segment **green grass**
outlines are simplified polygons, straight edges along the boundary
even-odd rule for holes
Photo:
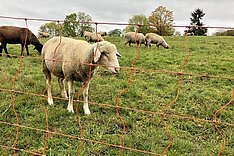
[[[171,49],[156,48],[154,44],[150,50],[142,46],[138,51],[135,45],[131,47],[124,46],[124,38],[106,38],[110,42],[115,43],[122,56],[119,60],[121,67],[120,75],[111,75],[103,67],[99,70],[90,84],[89,97],[91,116],[85,116],[82,109],[82,103],[76,103],[74,107],[79,106],[78,111],[80,119],[80,127],[76,114],[69,113],[66,109],[67,101],[54,98],[55,106],[47,105],[46,97],[41,96],[45,90],[45,80],[42,70],[40,55],[30,46],[30,57],[25,57],[20,65],[20,58],[14,58],[0,57],[0,73],[1,77],[0,86],[0,135],[0,155],[14,155],[14,150],[5,147],[13,147],[17,140],[17,148],[32,152],[43,153],[46,143],[46,155],[76,155],[80,154],[85,156],[118,155],[119,151],[123,155],[136,156],[149,155],[136,150],[140,150],[163,155],[164,150],[170,144],[170,135],[173,141],[167,151],[167,155],[180,156],[209,156],[218,155],[221,145],[222,137],[215,128],[213,121],[215,112],[231,100],[233,87],[234,59],[234,48],[233,37],[165,37]],[[225,138],[225,147],[222,151],[222,155],[231,156],[234,152],[234,128],[233,103],[217,114],[217,120],[224,123],[216,123]],[[111,145],[119,145],[122,132],[124,127],[116,112],[116,98],[120,95],[118,100],[119,112],[124,122],[126,130],[123,136],[123,146],[136,151],[126,149],[121,150]],[[20,45],[8,45],[9,54],[20,55]],[[60,98],[60,94],[56,77],[53,81],[53,95]],[[16,127],[11,124],[16,123],[15,110],[19,119],[18,140],[16,136]],[[46,126],[46,112],[48,116],[48,128],[50,132],[44,142]],[[164,120],[169,131],[169,135],[163,123],[160,113],[166,114]],[[17,151],[17,155],[23,156],[32,154],[22,151]],[[178,86],[178,76],[180,79],[178,99],[173,103],[177,96]],[[189,53],[189,57],[181,71],[181,66],[188,55],[187,49]],[[76,93],[82,85],[76,82]],[[182,72],[187,74],[179,76],[175,73]],[[205,77],[200,75],[208,75],[220,78]],[[80,136],[84,138],[83,142],[79,141]],[[16,92],[11,92],[12,88]],[[45,38],[42,42],[46,42]]]

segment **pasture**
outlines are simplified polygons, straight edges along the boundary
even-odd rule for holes
[[[0,73],[1,77],[0,86],[0,155],[14,155],[14,144],[17,148],[16,154],[21,156],[30,155],[34,152],[39,154],[54,155],[73,155],[92,156],[127,155],[132,156],[151,155],[186,156],[209,156],[218,155],[221,148],[222,155],[231,156],[234,152],[234,109],[232,100],[233,96],[234,80],[234,46],[233,37],[173,37],[164,37],[171,48],[166,50],[161,46],[158,50],[153,44],[150,50],[142,46],[138,49],[135,44],[131,47],[125,46],[123,38],[113,38],[107,37],[106,40],[116,44],[118,50],[122,56],[119,60],[121,68],[120,74],[116,75],[109,74],[106,69],[101,67],[90,83],[89,96],[91,116],[84,116],[82,98],[78,102],[80,84],[76,82],[75,108],[77,112],[73,114],[66,110],[67,100],[61,99],[57,78],[53,77],[53,88],[54,106],[49,106],[46,99],[45,88],[45,79],[42,71],[41,56],[29,45],[30,57],[14,58],[0,57]],[[20,56],[20,45],[8,45],[9,54]],[[230,100],[231,102],[228,106],[221,110],[222,106],[226,105]],[[213,122],[216,117],[216,128]],[[47,41],[43,38],[42,43]]]

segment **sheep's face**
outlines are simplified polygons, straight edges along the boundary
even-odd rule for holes
[[[106,68],[112,73],[117,74],[119,72],[120,68],[117,56],[121,57],[119,56],[122,56],[118,53],[115,45],[105,41],[102,43],[101,41],[99,44],[98,49],[96,49],[96,55],[95,53],[97,64],[103,65]]]
[[[42,44],[37,44],[39,45],[36,45],[34,49],[35,49],[41,54],[43,46]]]
[[[167,44],[166,43],[162,44],[164,48],[169,49],[171,47]]]

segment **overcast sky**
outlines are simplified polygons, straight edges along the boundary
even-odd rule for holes
[[[191,12],[198,8],[203,9],[203,11],[206,15],[204,17],[203,22],[206,26],[221,27],[234,27],[234,0],[165,0],[39,0],[1,0],[0,9],[0,16],[6,16],[28,18],[35,18],[50,19],[63,20],[65,16],[71,14],[71,13],[84,12],[92,17],[92,20],[96,22],[104,22],[127,23],[129,19],[135,15],[143,14],[149,16],[159,5],[165,6],[169,10],[173,11],[174,19],[174,25],[189,25],[190,23]],[[0,18],[0,25],[13,25],[18,26],[25,27],[25,24],[24,20],[20,21],[16,20],[12,20]],[[28,21],[28,27],[35,33],[37,33],[39,26],[47,22]],[[100,25],[98,28],[99,31],[109,31],[113,29],[118,28],[122,29],[126,26],[110,25]],[[210,33],[215,31],[217,29],[209,29]],[[180,31],[186,28],[178,29]]]

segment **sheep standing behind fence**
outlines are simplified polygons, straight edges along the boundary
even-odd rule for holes
[[[46,32],[38,32],[38,37],[41,38],[49,38],[50,36],[50,34]]]
[[[107,32],[101,32],[99,33],[104,40],[105,40],[106,36],[107,36]]]
[[[1,42],[0,51],[0,56],[2,56],[2,50],[3,48],[5,52],[8,57],[10,57],[10,56],[7,49],[7,44],[21,44],[21,55],[23,55],[23,51],[24,47],[25,46],[27,53],[28,56],[29,54],[28,45],[32,44],[33,46],[34,44],[36,50],[37,50],[40,54],[43,46],[38,39],[30,30],[26,28],[22,28],[13,26],[1,26],[0,29],[0,44]]]
[[[89,42],[97,42],[104,41],[104,40],[100,34],[98,33],[94,33],[86,31],[84,33],[85,40]]]
[[[161,46],[159,45],[163,46],[163,47],[168,49],[169,47],[169,46],[162,36],[158,35],[154,33],[148,33],[145,35],[146,45],[149,47],[147,48],[151,47],[151,44],[156,44],[157,47]]]
[[[112,73],[117,74],[120,68],[117,56],[121,55],[118,53],[115,45],[110,43],[111,42],[104,41],[97,43],[91,44],[85,41],[81,40],[77,40],[69,38],[61,37],[61,43],[59,37],[54,37],[47,41],[44,46],[42,51],[43,57],[43,71],[45,75],[47,83],[48,101],[49,105],[53,105],[53,102],[51,90],[51,74],[55,75],[58,79],[59,84],[61,91],[62,97],[67,98],[67,94],[64,85],[64,80],[68,80],[68,86],[69,100],[67,108],[69,112],[74,112],[73,107],[73,102],[74,90],[73,81],[79,81],[83,83],[83,91],[84,103],[83,107],[85,114],[91,114],[88,105],[88,92],[89,84],[90,80],[94,73],[94,69],[98,66],[90,66],[90,64],[98,64],[102,65],[108,69]],[[54,53],[55,48],[56,49],[55,56]],[[55,62],[52,60],[56,59]]]
[[[145,44],[145,38],[144,34],[140,33],[131,32],[127,32],[124,36],[125,40],[125,45],[128,44],[129,44],[129,48],[131,45],[131,43],[136,43],[137,45],[138,46],[142,44]]]

